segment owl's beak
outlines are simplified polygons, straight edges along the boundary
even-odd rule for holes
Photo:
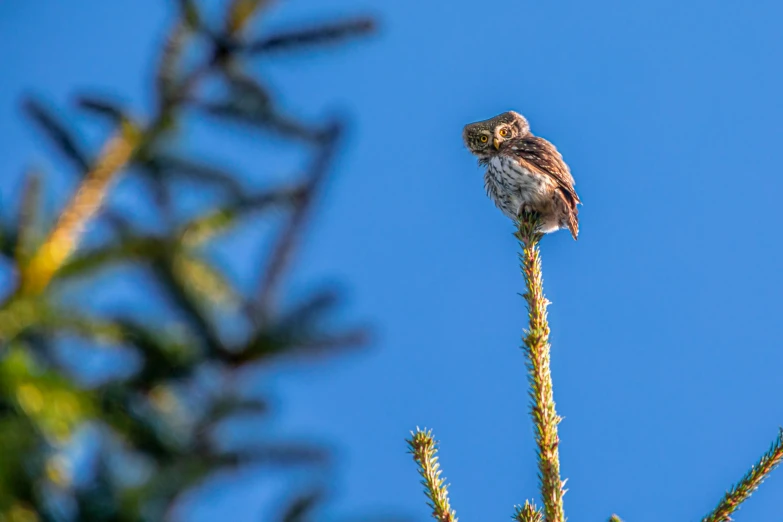
[[[498,138],[495,137],[493,140],[494,149],[499,150],[500,142],[498,139]]]

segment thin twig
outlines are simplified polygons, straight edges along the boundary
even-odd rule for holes
[[[350,19],[302,30],[286,31],[271,35],[247,45],[247,52],[252,53],[264,53],[284,50],[311,45],[321,45],[327,43],[341,41],[351,37],[362,36],[375,31],[375,19],[367,17]]]
[[[433,439],[431,430],[420,430],[418,427],[416,431],[408,441],[409,450],[418,466],[425,492],[428,499],[428,504],[432,509],[432,517],[439,522],[457,522],[456,512],[450,506],[447,487],[444,483],[444,479],[440,478],[441,472],[437,455],[437,444]]]
[[[263,323],[267,321],[272,313],[276,296],[276,290],[282,282],[283,276],[290,263],[296,246],[309,216],[313,201],[325,179],[339,139],[342,133],[342,126],[338,123],[334,123],[324,133],[324,141],[315,159],[308,179],[299,201],[281,234],[276,245],[271,254],[258,291],[258,297],[254,314]]]
[[[56,145],[64,156],[77,167],[80,175],[86,173],[90,167],[89,155],[83,150],[82,145],[59,118],[45,105],[41,102],[33,98],[27,98],[23,104],[25,111],[29,114],[45,133],[50,140]]]
[[[565,492],[560,476],[557,426],[561,419],[556,413],[550,369],[550,346],[548,342],[549,330],[546,312],[546,308],[549,303],[544,296],[540,255],[538,243],[542,235],[537,232],[538,222],[536,215],[525,214],[522,219],[516,235],[522,246],[521,263],[527,290],[524,296],[528,304],[529,318],[529,327],[523,342],[523,349],[527,357],[527,366],[530,385],[531,413],[535,427],[535,436],[538,449],[538,460],[540,487],[546,522],[565,522],[563,496]]]
[[[783,429],[781,429],[776,440],[772,445],[769,451],[763,455],[759,461],[746,473],[744,477],[725,494],[718,505],[710,514],[703,518],[701,522],[727,522],[731,520],[730,515],[739,508],[740,504],[749,498],[770,473],[783,461]]]

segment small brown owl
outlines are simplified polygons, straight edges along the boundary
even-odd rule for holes
[[[510,111],[489,119],[465,125],[463,132],[463,139],[470,152],[479,158],[479,164],[487,167],[484,179],[487,193],[501,211],[512,220],[518,220],[523,212],[536,212],[541,222],[540,233],[549,233],[562,228],[568,228],[576,241],[578,233],[578,206],[581,202],[574,188],[574,180],[568,167],[553,144],[542,138],[532,135],[527,120],[520,114]]]

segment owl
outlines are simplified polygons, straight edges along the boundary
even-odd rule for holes
[[[527,119],[515,112],[509,111],[489,119],[465,125],[462,138],[470,152],[478,157],[479,164],[487,168],[484,176],[485,188],[488,195],[505,215],[516,221],[523,213],[536,212],[540,221],[539,233],[549,233],[566,227],[576,241],[578,233],[578,206],[581,202],[574,188],[574,180],[560,153],[548,140],[532,135]]]

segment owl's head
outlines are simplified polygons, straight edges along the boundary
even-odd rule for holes
[[[482,159],[487,159],[497,152],[504,141],[529,134],[530,130],[527,120],[519,113],[512,111],[508,111],[489,119],[468,124],[463,128],[463,140],[470,152]]]

